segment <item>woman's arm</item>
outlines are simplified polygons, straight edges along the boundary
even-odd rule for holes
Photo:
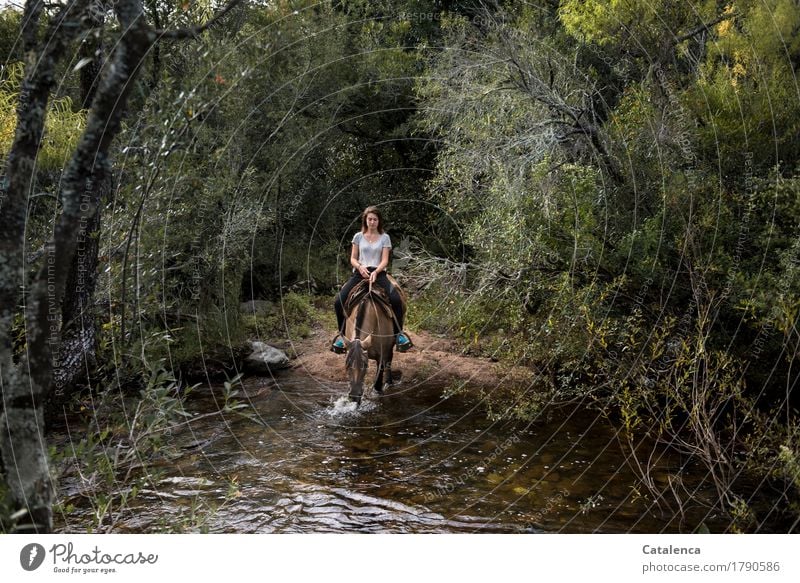
[[[373,283],[381,271],[385,271],[388,265],[391,249],[390,247],[384,247],[382,250],[382,256],[381,261],[377,267],[370,275],[370,279]]]
[[[359,272],[362,277],[365,278],[369,277],[369,273],[366,267],[359,263],[358,259],[360,253],[358,244],[353,243],[351,251],[350,264],[355,270]]]

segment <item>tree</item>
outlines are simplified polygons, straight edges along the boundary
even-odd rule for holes
[[[27,205],[35,175],[35,164],[42,138],[48,103],[55,80],[55,66],[73,40],[92,31],[89,16],[92,3],[87,0],[73,0],[59,7],[50,19],[44,37],[39,36],[39,26],[46,6],[42,0],[29,0],[24,7],[21,36],[26,59],[26,68],[19,102],[15,137],[6,162],[6,179],[0,191],[0,211],[5,228],[0,236],[0,377],[2,383],[2,410],[0,414],[0,471],[7,486],[16,531],[48,532],[52,525],[52,495],[43,427],[42,407],[50,394],[53,377],[53,355],[59,345],[57,319],[69,272],[80,237],[88,237],[87,227],[96,207],[95,188],[109,172],[109,149],[120,128],[127,101],[146,54],[160,37],[187,38],[208,26],[170,32],[155,30],[144,19],[141,0],[119,0],[113,7],[120,29],[120,35],[110,63],[105,69],[89,110],[85,129],[65,171],[61,196],[62,210],[31,288],[22,300],[25,317],[25,350],[18,365],[14,362],[11,324],[19,302],[19,290],[24,281],[23,242]],[[234,0],[222,13],[237,4]]]
[[[94,168],[94,174],[85,194],[86,201],[92,210],[87,217],[79,235],[77,245],[66,280],[61,307],[61,341],[58,347],[54,377],[56,391],[54,395],[58,401],[69,395],[76,382],[86,370],[93,368],[96,363],[97,338],[92,303],[97,277],[99,238],[101,227],[101,202],[110,195],[112,187],[112,178],[108,166],[100,164]],[[88,34],[80,46],[79,51],[81,102],[83,109],[89,109],[95,97],[105,56],[104,40],[100,34]],[[87,13],[88,25],[92,31],[102,29],[107,13],[106,0],[94,0]]]
[[[705,465],[718,493],[717,505],[741,517],[749,486],[742,481],[743,468],[756,469],[759,479],[796,463],[796,334],[797,238],[798,91],[794,73],[800,58],[800,14],[791,0],[686,3],[679,0],[567,0],[560,2],[509,2],[476,21],[453,17],[442,20],[446,51],[436,54],[416,88],[421,99],[418,126],[437,143],[437,166],[428,190],[453,215],[472,251],[465,305],[451,325],[476,343],[506,351],[492,331],[517,339],[507,352],[550,373],[541,383],[554,401],[589,397],[621,425],[631,447],[644,435],[666,443]],[[540,412],[541,396],[522,393],[498,406],[527,419]],[[762,461],[766,448],[754,451],[746,467],[739,453],[759,441],[775,443],[768,463]],[[780,408],[782,423],[770,426],[759,413]],[[642,484],[657,493],[643,462]]]

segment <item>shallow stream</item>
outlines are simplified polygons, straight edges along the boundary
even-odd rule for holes
[[[292,372],[276,381],[257,377],[245,380],[239,399],[250,404],[258,422],[236,414],[207,415],[220,410],[222,387],[200,388],[188,404],[195,419],[168,440],[182,453],[160,467],[114,525],[114,532],[149,532],[176,530],[247,533],[336,532],[426,533],[437,532],[691,532],[704,523],[713,533],[725,530],[727,523],[701,507],[684,508],[682,513],[659,506],[640,487],[614,432],[596,413],[586,410],[555,410],[530,425],[490,421],[480,407],[461,397],[443,397],[443,387],[432,384],[414,386],[401,383],[379,398],[368,389],[366,399],[357,410],[345,399],[346,383],[322,383]],[[670,483],[713,496],[702,470],[681,466],[680,458],[655,457],[650,464],[655,483],[668,491]],[[91,522],[91,510],[73,499],[76,509],[56,517],[58,531],[85,532]]]

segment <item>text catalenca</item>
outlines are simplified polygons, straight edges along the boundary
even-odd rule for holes
[[[642,548],[642,552],[645,554],[700,554],[700,548],[694,547],[675,547],[671,545],[665,547],[661,546],[652,546],[645,544]]]
[[[52,555],[54,564],[59,560],[63,563],[80,565],[93,564],[103,565],[114,564],[155,564],[158,559],[158,554],[150,554],[146,555],[140,552],[136,553],[120,553],[112,554],[104,553],[96,546],[92,550],[87,553],[78,554],[73,551],[73,543],[56,544],[51,547],[50,552]]]

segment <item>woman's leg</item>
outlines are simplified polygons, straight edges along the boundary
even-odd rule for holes
[[[392,284],[386,276],[385,272],[381,272],[378,276],[375,283],[381,286],[386,292],[396,319],[395,324],[395,334],[397,334],[403,330],[404,310],[402,299],[397,289]]]
[[[349,294],[355,285],[362,279],[360,274],[356,272],[350,278],[343,286],[335,298],[334,307],[337,320],[337,326],[340,334],[344,335],[344,331],[346,319],[346,315],[344,311],[344,304],[346,301]]]

